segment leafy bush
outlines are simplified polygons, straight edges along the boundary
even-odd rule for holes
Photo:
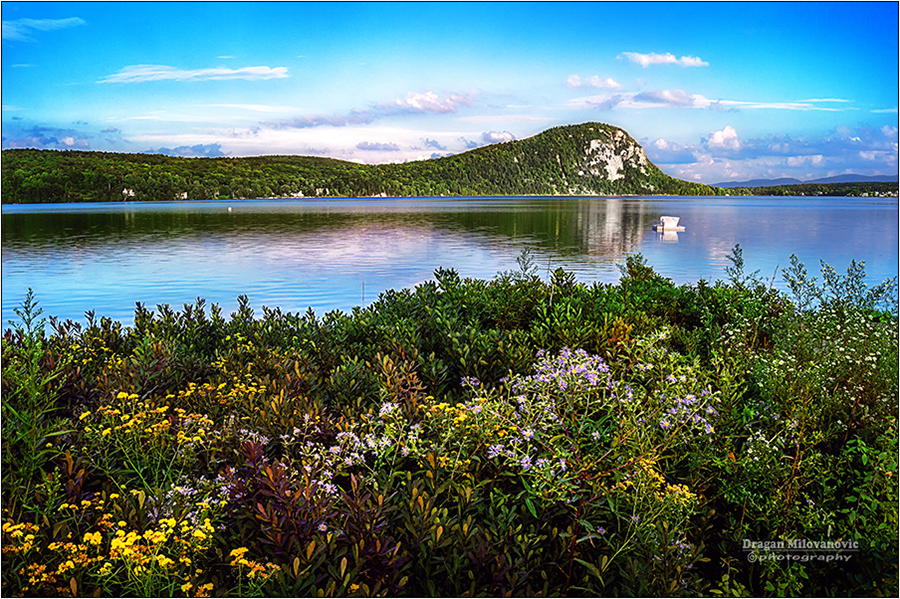
[[[179,310],[138,308],[133,328],[89,314],[87,326],[50,319],[50,335],[30,294],[3,338],[3,591],[23,595],[333,596],[338,595],[897,595],[898,357],[895,281],[867,289],[861,265],[853,264],[844,278],[827,268],[820,288],[795,258],[785,273],[792,295],[783,294],[744,274],[740,249],[735,247],[728,283],[675,286],[637,256],[629,257],[618,285],[585,285],[560,269],[542,282],[531,259],[489,281],[465,279],[449,269],[413,289],[385,292],[372,306],[318,316],[266,309],[257,317],[244,297],[229,319],[200,300]],[[746,550],[746,543],[794,540],[858,542],[858,552],[806,553],[804,560],[778,561],[779,553]]]

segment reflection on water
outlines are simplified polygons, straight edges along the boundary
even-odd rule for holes
[[[231,312],[239,294],[249,294],[253,306],[279,306],[289,311],[349,309],[387,289],[407,287],[431,278],[436,267],[456,268],[463,276],[491,278],[499,271],[517,268],[516,258],[524,247],[531,248],[543,274],[562,265],[584,281],[617,281],[624,256],[640,251],[657,271],[679,283],[722,278],[732,246],[740,242],[749,271],[760,269],[768,279],[796,253],[815,274],[820,257],[842,271],[852,258],[866,260],[871,280],[878,281],[897,272],[897,206],[888,200],[826,198],[553,198],[377,199],[3,206],[2,220],[2,318],[8,319],[30,285],[47,315],[80,319],[86,309],[131,323],[134,303],[180,305],[201,296]],[[662,214],[679,215],[685,232],[656,232],[651,229]]]
[[[661,231],[657,231],[656,240],[665,243],[678,243],[679,238],[677,231],[667,230],[663,230]]]

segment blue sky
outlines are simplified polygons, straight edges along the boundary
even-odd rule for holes
[[[803,180],[846,173],[894,175],[898,170],[898,2],[499,3],[75,2],[2,2],[2,146],[163,153],[196,156],[287,154],[318,155],[369,163],[400,162],[458,153],[486,144],[525,138],[557,125],[596,121],[622,127],[641,143],[651,160],[672,176],[707,182],[791,176]]]

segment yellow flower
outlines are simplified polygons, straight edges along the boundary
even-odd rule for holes
[[[91,412],[90,411],[86,411],[79,416],[79,420],[83,420],[87,417],[90,416]]]
[[[120,391],[115,398],[120,400],[122,399],[126,399],[129,397],[127,393],[122,391]]]
[[[181,591],[185,593],[186,593],[191,589],[193,585],[189,582],[188,582],[181,586]]]
[[[235,565],[240,559],[241,561],[248,550],[248,547],[240,547],[235,549],[230,552],[230,557],[234,558],[231,563],[231,565]]]
[[[101,534],[98,532],[91,533],[89,532],[84,534],[83,542],[87,544],[98,545],[102,542]]]

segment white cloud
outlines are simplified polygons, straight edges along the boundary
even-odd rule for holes
[[[596,75],[587,79],[587,84],[595,88],[620,89],[622,86],[617,82],[611,78],[602,78]],[[577,75],[571,75],[566,82],[566,86],[574,89],[581,88],[583,84],[580,77]]]
[[[20,19],[9,21],[2,21],[2,36],[4,41],[14,40],[19,41],[35,41],[31,34],[38,31],[53,31],[82,25],[86,24],[83,19],[75,17],[61,19]]]
[[[741,144],[735,129],[729,125],[723,129],[718,131],[712,132],[706,146],[713,148],[721,148],[735,150],[740,150]]]
[[[702,96],[688,93],[683,90],[655,90],[640,93],[633,96],[632,98],[635,102],[658,105],[664,105],[680,107],[705,107],[712,103]]]
[[[183,81],[224,80],[232,79],[259,80],[282,78],[288,77],[287,67],[277,67],[257,66],[234,69],[220,67],[214,68],[186,70],[164,65],[130,65],[98,82],[103,83],[129,83],[166,80]]]
[[[698,94],[691,94],[682,90],[653,90],[639,93],[618,93],[610,95],[599,95],[577,98],[568,102],[567,106],[574,108],[608,110],[615,108],[634,109],[669,107],[688,108],[708,108],[713,106],[714,102]]]
[[[395,152],[401,150],[400,146],[394,143],[372,142],[365,141],[357,144],[356,148],[361,150],[372,151],[388,151]]]
[[[512,133],[508,131],[490,131],[482,133],[482,141],[489,143],[498,143],[512,141],[516,139]]]
[[[460,105],[470,106],[475,93],[465,95],[453,94],[442,97],[431,91],[422,93],[409,92],[405,98],[377,104],[370,108],[353,110],[346,114],[324,115],[303,115],[284,120],[263,123],[266,127],[304,129],[324,126],[339,127],[368,124],[382,118],[412,114],[445,114],[456,113]]]
[[[456,111],[458,105],[468,105],[472,102],[469,96],[453,95],[442,98],[433,92],[428,91],[424,93],[408,92],[406,99],[396,99],[392,105],[383,106],[384,109],[390,106],[398,108],[402,111],[434,113],[451,113]]]
[[[786,164],[791,167],[798,167],[806,165],[819,166],[824,162],[824,156],[820,155],[806,155],[804,156],[789,156],[786,160]]]
[[[860,158],[866,161],[885,161],[888,155],[888,152],[880,151],[860,151],[859,154]]]
[[[700,94],[695,94],[679,89],[661,89],[636,93],[632,92],[609,95],[598,95],[573,99],[566,105],[573,108],[609,110],[615,108],[638,109],[660,107],[698,108],[719,111],[727,109],[734,111],[745,109],[754,110],[766,109],[775,110],[810,111],[826,111],[833,112],[855,109],[851,107],[836,108],[814,104],[811,100],[794,102],[768,102],[733,100],[712,100]],[[822,103],[832,100],[817,100]]]
[[[719,100],[720,104],[740,109],[772,109],[785,110],[808,111],[819,111],[834,112],[846,110],[852,110],[852,108],[836,108],[824,106],[817,106],[812,101],[782,102],[735,101],[733,100]]]
[[[602,78],[598,76],[594,76],[588,79],[588,83],[593,87],[597,88],[620,89],[622,86],[611,78]]]
[[[685,67],[695,67],[708,66],[709,64],[698,57],[684,56],[677,58],[672,53],[660,54],[655,53],[645,54],[630,52],[623,52],[620,56],[640,65],[645,68],[650,65],[665,64],[673,64]]]

